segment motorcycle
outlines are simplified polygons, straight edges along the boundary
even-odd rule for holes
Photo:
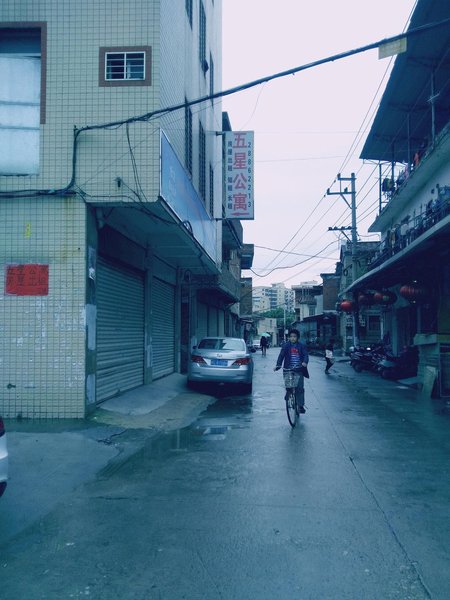
[[[402,351],[399,356],[388,354],[381,359],[379,363],[379,371],[382,377],[386,379],[400,379],[413,377],[417,374],[418,358],[418,352],[416,347],[405,347]]]
[[[369,347],[365,348],[360,346],[351,348],[350,357],[350,364],[356,372],[360,372],[364,370],[377,371],[380,360],[383,355],[383,345],[378,344],[373,347]]]

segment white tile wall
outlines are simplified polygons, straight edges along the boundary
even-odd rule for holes
[[[0,355],[0,413],[5,417],[53,418],[57,417],[78,418],[84,416],[85,344],[84,308],[85,302],[85,207],[81,200],[69,198],[39,199],[2,200],[0,204],[0,266],[2,273],[0,280],[0,335],[2,342],[2,351]],[[7,264],[35,264],[49,264],[49,292],[47,296],[19,296],[5,295],[5,272]]]

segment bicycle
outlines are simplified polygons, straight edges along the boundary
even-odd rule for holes
[[[300,414],[296,396],[296,390],[300,377],[300,373],[292,369],[287,369],[283,368],[283,374],[286,391],[286,395],[285,399],[286,403],[286,409],[288,420],[292,428],[294,428],[298,422]]]

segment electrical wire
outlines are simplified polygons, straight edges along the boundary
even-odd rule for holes
[[[284,253],[292,255],[310,257],[310,258],[314,258],[318,255],[310,255],[302,253],[297,253],[289,251],[284,251]],[[282,252],[282,251],[268,247],[258,245],[254,245],[255,248],[259,248],[268,250],[276,252]]]
[[[272,268],[269,272],[264,274],[260,274],[256,273],[253,269],[249,269],[255,276],[260,277],[266,277],[276,270],[283,269],[287,269],[294,268],[311,260],[314,258],[320,257],[320,254],[332,245],[336,243],[334,239],[333,241],[323,248],[316,254],[312,255],[308,258],[293,265],[276,267]],[[327,256],[322,258],[328,258]]]
[[[338,172],[342,172],[350,160],[352,150],[359,142],[362,136],[366,130],[363,130],[363,126],[376,99],[382,84],[384,81],[392,63],[393,58],[391,58],[375,93],[370,105],[354,139],[346,156],[338,171]],[[404,32],[414,11],[412,9],[403,29]],[[278,257],[276,257],[266,266],[269,266],[275,262]],[[319,205],[326,196],[326,194],[319,200]],[[335,178],[333,182],[329,187],[330,189],[336,181]],[[331,207],[334,207],[337,201],[336,199]],[[376,109],[375,108],[371,116],[372,119]],[[289,245],[290,241],[283,249],[283,250]],[[362,168],[362,165],[358,171],[358,174]],[[302,237],[304,241],[306,236]]]
[[[282,281],[281,283],[285,283],[297,277],[303,273],[307,271],[311,271],[312,268],[323,263],[319,260],[311,265],[289,277]],[[339,259],[339,257],[334,257],[334,259],[331,255],[329,256],[330,260],[334,260],[337,262]]]
[[[390,69],[394,59],[394,57],[391,57],[376,91],[357,133],[344,161],[338,171],[338,172],[342,172],[347,165],[351,157],[351,152],[359,143],[362,136],[367,130],[367,128],[363,130],[364,124],[372,107],[376,100],[377,96],[384,81]],[[410,21],[416,6],[418,0],[417,0],[413,8],[412,8],[404,26],[402,33],[404,33]],[[377,109],[378,110],[378,106],[374,110],[370,118],[371,121]]]
[[[74,135],[72,157],[72,178],[64,188],[47,190],[36,190],[36,194],[50,195],[71,193],[76,181],[77,151],[78,138],[83,132],[104,129],[113,129],[125,125],[137,122],[145,122],[157,117],[161,117],[166,114],[192,106],[240,92],[273,80],[295,74],[327,63],[336,61],[377,48],[382,45],[396,41],[406,37],[411,37],[450,23],[450,17],[441,21],[423,25],[392,37],[385,38],[379,41],[333,55],[283,71],[272,74],[226,90],[200,97],[194,100],[188,101],[168,107],[154,110],[144,114],[117,121],[99,124],[89,125],[79,128],[74,127]],[[14,192],[0,192],[1,196],[11,197]],[[30,194],[30,190],[18,190],[14,193],[26,193]]]

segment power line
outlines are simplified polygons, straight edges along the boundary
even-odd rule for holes
[[[303,256],[311,258],[314,258],[318,255],[310,255],[302,253],[298,253],[290,251],[284,251],[263,246],[258,245],[254,245],[254,247],[268,250],[276,252],[282,252],[286,254],[289,254],[299,256]]]
[[[147,122],[154,118],[192,106],[216,99],[225,97],[251,88],[273,80],[295,74],[327,63],[333,62],[371,50],[406,37],[410,37],[450,23],[450,17],[439,22],[426,24],[397,35],[390,37],[350,50],[333,55],[283,71],[219,92],[200,97],[196,99],[156,110],[137,116],[130,117],[126,119],[100,124],[88,125],[81,128],[74,128],[74,133],[72,159],[72,176],[70,181],[65,187],[60,189],[34,190],[33,193],[39,195],[50,195],[70,193],[76,182],[77,144],[79,136],[84,132],[102,129],[111,129],[137,122]],[[31,194],[30,190],[17,190],[14,194],[25,193]],[[0,192],[2,196],[12,196],[15,192]]]
[[[379,84],[372,100],[351,146],[341,166],[338,170],[338,172],[342,172],[347,165],[351,157],[350,153],[356,146],[359,142],[366,129],[362,130],[363,126],[374,103],[380,90],[381,86],[385,79],[393,61],[393,57],[391,57],[381,80]],[[404,27],[402,33],[404,33],[409,22],[415,9],[418,0],[416,0],[415,6],[411,10]],[[374,117],[372,113],[371,118]]]
[[[318,261],[312,265],[298,272],[284,280],[280,283],[285,283],[290,280],[293,279],[302,273],[306,271],[311,269],[311,267],[321,264],[321,262],[320,260]],[[331,254],[330,256],[330,261],[331,259],[335,260],[339,260],[336,258],[332,258]]]
[[[375,101],[382,84],[389,70],[393,59],[391,59],[380,82],[364,118],[345,158],[341,166],[338,170],[338,172],[342,172],[342,171],[348,163],[350,159],[350,153],[360,140],[365,131],[362,129],[369,113]],[[283,252],[298,234],[301,230],[307,221],[306,220],[283,248]],[[310,214],[307,219],[308,220],[312,215],[326,196],[324,195]],[[280,254],[275,257],[267,264],[267,268],[276,262],[280,256]],[[414,10],[414,7],[411,11],[403,30],[405,30]],[[303,237],[303,241],[313,229],[312,227],[307,234]],[[334,184],[336,180],[334,180],[330,187]],[[336,200],[332,206],[332,207],[336,204]],[[297,244],[294,248],[298,247],[298,242]],[[358,172],[358,174],[362,167],[361,166]],[[278,260],[278,265],[281,263]]]
[[[309,261],[314,258],[330,258],[328,257],[320,257],[320,254],[332,245],[335,244],[335,240],[326,246],[316,254],[312,255],[308,258],[293,265],[285,266],[281,266],[272,268],[269,272],[264,274],[260,274],[256,273],[253,269],[249,269],[255,276],[260,277],[266,277],[276,270],[294,268]]]

